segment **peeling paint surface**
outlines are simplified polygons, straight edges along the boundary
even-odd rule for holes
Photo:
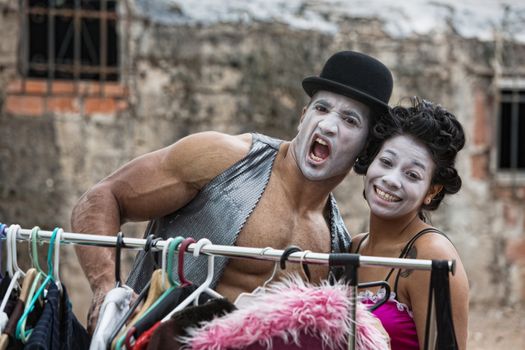
[[[225,1],[215,0],[137,0],[136,4],[140,12],[161,23],[168,24],[213,24],[219,22],[245,22],[256,21],[285,23],[296,29],[308,29],[331,33],[336,33],[339,29],[339,22],[353,18],[377,18],[384,22],[384,28],[391,36],[399,38],[415,34],[427,34],[444,30],[450,24],[462,37],[489,40],[493,39],[495,31],[501,29],[514,33],[514,40],[525,41],[525,2],[517,0],[466,0],[462,1],[448,0],[415,0],[394,2],[389,0],[266,0],[229,0]]]

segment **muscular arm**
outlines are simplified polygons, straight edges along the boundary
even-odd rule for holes
[[[466,349],[467,341],[467,337],[469,298],[469,286],[465,270],[458,254],[452,244],[443,236],[436,234],[429,234],[419,239],[415,246],[417,249],[417,258],[424,259],[437,259],[456,260],[456,272],[454,276],[450,275],[450,286],[452,310],[453,321],[459,349]],[[407,287],[408,295],[412,309],[416,326],[420,347],[423,348],[424,342],[430,278],[430,273],[427,271],[417,271],[413,270],[406,276],[403,277],[408,279]]]
[[[85,193],[73,209],[71,220],[72,230],[78,232],[108,235],[115,235],[120,229],[121,224],[127,221],[136,221],[147,220],[165,215],[175,211],[190,201],[206,183],[242,157],[248,152],[251,142],[251,135],[247,134],[236,136],[231,136],[213,132],[208,132],[189,136],[168,147],[142,156],[126,164]],[[76,247],[79,260],[93,291],[112,288],[114,281],[114,263],[113,250],[88,247]]]

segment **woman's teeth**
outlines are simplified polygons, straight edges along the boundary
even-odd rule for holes
[[[385,192],[376,187],[375,190],[379,197],[387,201],[394,202],[396,202],[402,200],[398,197]]]

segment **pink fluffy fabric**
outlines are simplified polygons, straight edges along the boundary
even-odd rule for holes
[[[330,285],[326,282],[316,286],[306,283],[296,276],[290,276],[283,281],[274,283],[262,294],[249,305],[232,313],[204,324],[199,328],[190,329],[187,337],[181,340],[187,345],[186,349],[201,350],[214,350],[241,349],[257,342],[271,349],[273,337],[280,337],[288,344],[294,343],[300,346],[300,334],[311,334],[321,338],[325,349],[339,349],[346,346],[352,323],[349,312],[351,289],[345,284]],[[375,326],[380,322],[359,302],[356,310],[357,322],[356,349],[371,350],[389,349],[389,339]]]

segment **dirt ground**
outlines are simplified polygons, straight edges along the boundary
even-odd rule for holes
[[[468,350],[492,350],[496,349],[501,350],[520,350],[525,349],[525,306],[505,307],[486,307],[479,305],[475,305],[470,308],[469,323],[469,331]]]

